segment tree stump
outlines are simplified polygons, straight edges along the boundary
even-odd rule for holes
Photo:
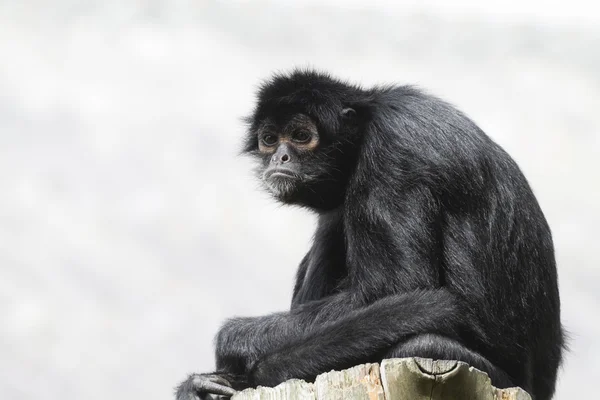
[[[434,360],[421,358],[384,359],[381,364],[362,364],[343,371],[332,371],[319,375],[313,384],[295,379],[283,383],[273,388],[259,387],[255,389],[247,389],[234,395],[231,400],[341,400],[345,399],[358,400],[524,400],[531,400],[530,396],[520,388],[498,389],[493,386],[487,374],[459,361]]]

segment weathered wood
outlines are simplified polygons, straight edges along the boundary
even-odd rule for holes
[[[249,389],[236,393],[232,398],[232,400],[315,400],[314,385],[298,379],[294,379],[285,382],[273,388],[262,387],[260,386],[255,389]]]
[[[461,399],[468,400],[526,400],[531,398],[522,390],[517,388],[505,390],[499,390],[493,387],[488,375],[462,362],[413,358],[415,359],[398,359],[384,360],[381,365],[383,386],[387,400],[402,400],[406,399],[425,400]]]
[[[379,364],[364,364],[342,371],[332,371],[318,376],[315,381],[316,396],[317,400],[367,399],[374,400],[384,400],[384,394],[381,382]]]
[[[492,386],[489,377],[484,373],[462,362],[416,358],[382,360],[382,364],[365,364],[341,371],[333,371],[319,375],[313,384],[298,380],[290,380],[272,388],[259,387],[255,389],[247,389],[233,396],[231,400],[340,400],[344,399],[361,400],[525,400],[531,400],[530,396],[520,388],[498,389]]]
[[[517,388],[495,389],[495,400],[532,400],[529,394],[520,388],[516,387]]]

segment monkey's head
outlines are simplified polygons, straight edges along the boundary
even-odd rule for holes
[[[277,75],[262,86],[258,93],[258,101],[253,113],[247,120],[249,127],[245,142],[244,151],[256,157],[259,162],[257,173],[267,189],[274,197],[283,202],[305,206],[318,210],[332,209],[341,204],[344,198],[346,185],[351,175],[357,148],[360,119],[353,100],[361,90],[331,78],[325,74],[309,71],[295,71],[288,75]]]

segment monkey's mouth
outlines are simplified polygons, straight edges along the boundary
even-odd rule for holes
[[[274,169],[270,169],[263,174],[263,180],[269,192],[279,199],[285,201],[297,191],[301,181],[302,181],[301,176],[297,173],[289,169],[281,168]]]
[[[271,169],[265,172],[263,176],[264,180],[279,179],[300,179],[300,176],[292,170],[283,168],[280,168],[276,169]]]

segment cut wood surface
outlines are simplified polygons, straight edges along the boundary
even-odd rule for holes
[[[295,379],[283,383],[273,388],[259,387],[255,389],[247,389],[234,395],[231,400],[340,400],[344,399],[391,400],[531,400],[530,396],[520,388],[498,389],[492,386],[490,379],[486,374],[462,362],[416,358],[384,359],[381,364],[364,364],[342,371],[333,371],[319,375],[313,384]]]

